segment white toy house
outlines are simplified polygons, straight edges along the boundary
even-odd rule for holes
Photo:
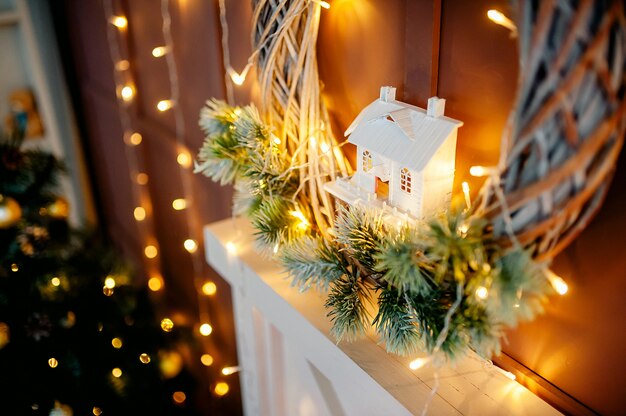
[[[419,220],[449,209],[454,177],[457,130],[464,123],[444,116],[445,100],[435,97],[429,98],[427,110],[395,100],[395,88],[386,86],[381,88],[380,97],[363,110],[345,132],[349,142],[357,146],[357,172],[351,177],[327,183],[325,189],[337,198],[349,204],[380,207],[397,215],[406,214]]]

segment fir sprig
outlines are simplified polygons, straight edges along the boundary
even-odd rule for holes
[[[380,292],[378,299],[378,313],[372,323],[375,327],[382,340],[385,344],[387,351],[401,355],[407,355],[414,354],[423,349],[419,327],[413,310],[402,293],[392,286],[388,285],[379,288]]]
[[[359,278],[359,271],[355,269],[350,273],[332,282],[330,292],[325,303],[325,307],[329,310],[327,316],[331,318],[332,326],[331,333],[339,343],[342,340],[352,341],[364,334],[366,329],[369,325],[369,316],[366,305],[369,301],[369,292],[364,281]]]
[[[376,268],[376,256],[379,252],[383,240],[384,230],[384,225],[382,213],[371,209],[367,209],[359,207],[341,207],[338,213],[335,230],[337,242],[342,245],[344,250],[354,259],[370,271],[374,272]]]

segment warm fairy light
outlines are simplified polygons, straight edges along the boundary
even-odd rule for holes
[[[320,145],[320,150],[323,152],[321,153],[326,153],[330,150],[330,146],[325,142],[322,142]]]
[[[180,210],[184,210],[187,206],[187,201],[183,198],[179,198],[172,201],[172,205],[173,209],[178,211]]]
[[[316,3],[319,4],[322,8],[329,9],[330,9],[330,5],[327,1],[319,0],[312,0]]]
[[[224,367],[221,371],[222,374],[226,376],[234,374],[240,371],[240,367],[238,366],[230,366],[228,367]]]
[[[92,412],[94,416],[100,416],[102,414],[102,410],[98,407],[93,407]]]
[[[191,167],[192,160],[190,155],[186,152],[180,152],[177,156],[177,163],[181,166],[187,168]]]
[[[121,339],[116,337],[117,338],[113,338],[111,342],[112,346],[116,349],[120,349],[122,347],[123,343]]]
[[[162,100],[157,103],[157,109],[162,112],[166,111],[172,108],[173,104],[174,103],[170,100],[165,99],[167,100]]]
[[[152,50],[152,56],[156,58],[164,56],[167,52],[167,48],[164,46],[160,46],[153,49]]]
[[[56,277],[53,277],[51,280],[51,284],[56,287],[58,287],[61,283],[61,282],[60,278]]]
[[[186,399],[186,396],[184,392],[180,391],[177,391],[173,393],[172,398],[175,403],[180,404],[184,403]]]
[[[317,141],[315,137],[316,136],[310,136],[309,139],[310,142],[312,147],[315,147],[317,145]]]
[[[476,295],[479,299],[484,300],[488,297],[488,289],[482,286],[480,287],[478,287],[475,292]]]
[[[115,289],[104,286],[103,289],[103,294],[106,296],[112,296],[114,294],[114,290]]]
[[[144,252],[145,256],[150,259],[152,259],[156,257],[158,253],[158,252],[157,248],[153,245],[149,245],[145,247]]]
[[[507,17],[503,13],[499,11],[494,9],[490,9],[487,13],[488,18],[495,23],[504,27],[510,30],[515,33],[517,32],[517,28],[515,24]]]
[[[109,20],[111,24],[121,29],[126,27],[128,23],[127,19],[125,17],[121,16],[112,16]]]
[[[289,211],[290,215],[300,220],[300,222],[297,226],[302,229],[306,229],[310,225],[308,221],[302,212],[301,212],[297,210],[293,211]]]
[[[277,145],[280,145],[282,142],[280,138],[276,136],[275,135],[272,139],[273,143]]]
[[[133,212],[135,220],[139,221],[143,221],[146,217],[146,210],[142,207],[136,207]]]
[[[204,366],[208,366],[207,367],[212,365],[214,361],[213,357],[209,354],[203,354],[201,357],[201,362]]]
[[[150,290],[155,292],[161,290],[163,286],[163,281],[161,277],[157,276],[152,276],[148,281],[148,286]]]
[[[161,324],[160,324],[163,331],[167,332],[171,332],[173,330],[174,326],[174,324],[172,320],[168,318],[164,318],[163,320],[162,318]]]
[[[56,368],[58,365],[58,360],[56,358],[52,357],[48,360],[49,367],[50,366],[52,368]]]
[[[236,246],[233,242],[229,241],[225,244],[225,246],[227,251],[231,254],[236,254],[237,252],[237,248]]]
[[[210,281],[205,283],[202,286],[202,293],[208,296],[211,296],[215,294],[217,290],[217,285],[213,282]]]
[[[197,250],[198,246],[196,241],[192,239],[188,239],[184,241],[183,245],[186,251],[187,251],[190,253],[195,253]]]
[[[17,272],[19,271],[19,267],[16,263],[12,263],[11,266],[11,271],[13,272]]]
[[[568,291],[568,286],[566,282],[561,277],[557,275],[553,272],[547,268],[546,272],[546,276],[556,292],[560,295],[565,295]]]
[[[145,185],[148,183],[149,179],[148,175],[145,173],[138,173],[136,177],[136,182],[140,185]]]
[[[140,353],[139,359],[141,363],[146,364],[150,363],[151,359],[150,356],[146,353],[142,353],[141,355]]]
[[[223,396],[228,393],[229,389],[229,385],[225,382],[218,382],[215,387],[214,390],[215,394],[219,396]]]
[[[229,72],[232,82],[233,80],[233,83],[239,86],[240,86],[244,83],[246,78],[246,74],[242,72],[242,74],[237,73],[237,72],[232,69],[231,68]]]
[[[503,371],[503,374],[508,378],[513,381],[516,380],[516,375],[509,371]]]
[[[104,284],[104,286],[108,288],[112,289],[116,286],[116,282],[114,278],[110,276],[109,276],[105,279]]]
[[[469,183],[465,181],[463,182],[462,183],[462,188],[464,196],[467,209],[469,209],[471,206],[470,189]]]
[[[130,64],[128,60],[121,60],[116,63],[115,68],[118,71],[124,71],[130,68]]]
[[[491,169],[483,166],[472,166],[469,171],[471,175],[477,177],[481,177],[489,175],[491,171]]]
[[[279,243],[276,243],[273,248],[273,253],[276,254],[278,253],[279,247]]]
[[[458,232],[461,236],[465,236],[467,233],[469,229],[469,227],[467,224],[463,223],[462,224],[458,226],[457,230]]]
[[[117,378],[118,378],[122,376],[122,370],[119,368],[114,368],[112,371],[112,375]]]
[[[207,323],[203,323],[199,328],[199,331],[201,335],[205,336],[209,336],[211,334],[213,330],[211,325]]]
[[[135,132],[131,134],[129,138],[129,143],[132,145],[136,146],[140,144],[141,144],[142,140],[143,139],[141,134],[137,132]]]
[[[419,369],[423,367],[429,362],[429,358],[417,358],[409,363],[409,367],[411,370],[415,370]]]
[[[134,96],[134,90],[132,86],[128,85],[125,85],[120,91],[120,95],[123,100],[123,101],[128,102],[132,100]]]

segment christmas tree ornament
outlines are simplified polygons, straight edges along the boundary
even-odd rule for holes
[[[17,201],[13,198],[0,195],[0,229],[4,229],[9,228],[15,225],[20,219],[22,215],[22,211],[20,206]]]
[[[45,207],[46,213],[49,217],[56,219],[67,219],[69,215],[70,208],[69,203],[66,198],[62,197],[57,197],[54,201]]]
[[[159,368],[164,378],[169,379],[176,377],[181,371],[183,367],[183,361],[182,357],[178,352],[173,350],[169,351],[164,350],[159,352]]]

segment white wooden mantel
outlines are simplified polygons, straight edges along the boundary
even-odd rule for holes
[[[336,345],[332,337],[322,295],[312,290],[302,293],[292,287],[277,263],[262,257],[254,250],[253,231],[246,219],[234,218],[205,226],[205,246],[207,262],[231,284],[233,300],[244,411],[246,415],[334,415],[398,415],[421,414],[435,380],[433,368],[428,365],[415,371],[408,369],[409,359],[388,354],[376,341],[375,333],[355,342]],[[428,409],[428,415],[556,415],[560,413],[520,384],[507,378],[502,372],[474,356],[465,359],[454,367],[439,369],[440,385]]]

